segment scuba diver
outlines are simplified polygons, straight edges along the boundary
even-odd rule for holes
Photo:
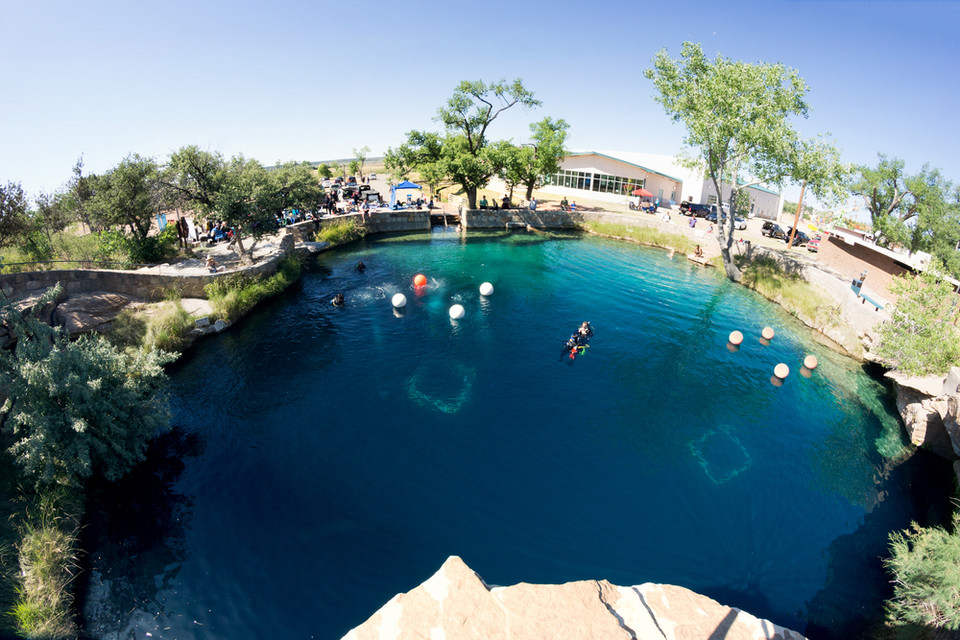
[[[356,270],[360,272],[364,272],[366,268],[365,264],[361,261],[359,261],[356,265]]]
[[[581,325],[563,344],[563,352],[568,354],[570,359],[574,359],[578,355],[583,355],[588,347],[588,341],[594,335],[594,331],[589,322],[584,321]]]
[[[334,306],[344,306],[345,302],[343,293],[337,293],[335,297],[331,301]]]

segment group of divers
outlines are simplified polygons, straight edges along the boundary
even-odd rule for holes
[[[569,359],[574,359],[578,355],[583,355],[588,345],[589,339],[594,335],[594,331],[589,321],[584,321],[580,326],[563,344],[563,352],[569,355]],[[334,306],[343,306],[345,303],[344,293],[337,293],[331,302]],[[361,260],[354,268],[361,273],[366,270],[366,266]]]

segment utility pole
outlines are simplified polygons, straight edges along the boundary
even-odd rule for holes
[[[805,179],[802,184],[801,191],[796,211],[794,224],[792,228],[790,236],[788,239],[788,248],[793,247],[793,242],[797,232],[797,228],[799,221],[802,208],[802,203],[805,190]]]

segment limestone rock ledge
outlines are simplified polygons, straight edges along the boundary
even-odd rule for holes
[[[562,639],[567,640],[706,640],[716,638],[727,640],[805,640],[802,635],[680,587],[648,583],[622,588],[605,581],[582,581],[556,585],[519,584],[507,587],[490,587],[457,556],[451,556],[431,578],[407,593],[398,594],[364,623],[350,631],[342,640],[485,640],[493,638],[508,640]]]

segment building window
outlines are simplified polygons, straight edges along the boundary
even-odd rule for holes
[[[717,196],[715,195],[708,195],[708,204],[717,204]]]

